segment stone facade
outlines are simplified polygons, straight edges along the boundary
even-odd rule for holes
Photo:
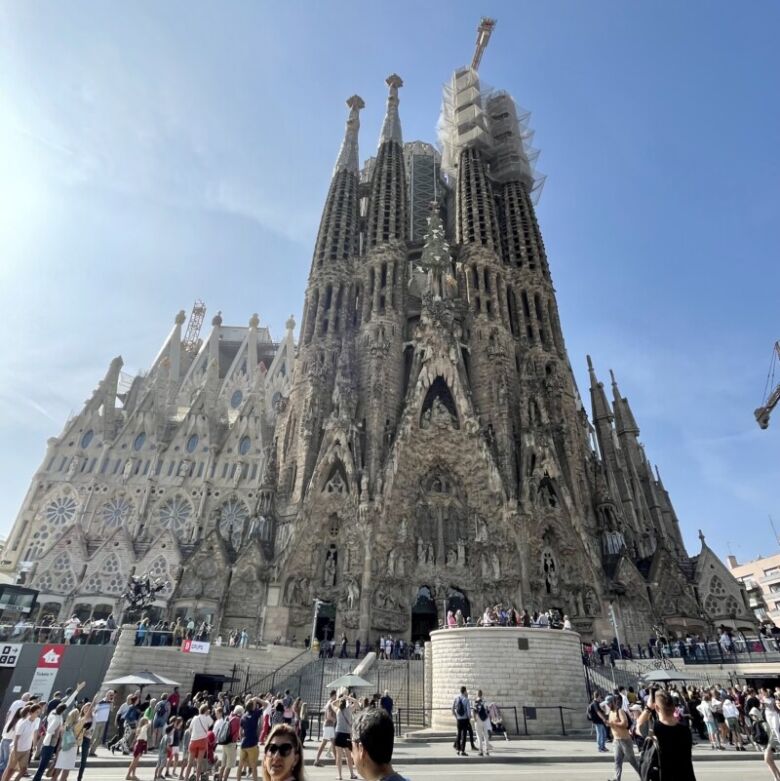
[[[527,720],[528,734],[560,734],[562,717],[566,731],[588,727],[585,715],[587,696],[583,680],[580,637],[574,632],[553,630],[492,627],[439,630],[431,634],[432,728],[440,730],[452,730],[454,722],[451,707],[462,686],[466,686],[471,700],[481,688],[486,700],[501,705],[505,725],[511,733],[523,732],[523,707],[536,709]],[[518,725],[513,722],[516,708]]]
[[[156,604],[161,615],[211,616],[222,633],[246,625],[251,635],[302,639],[311,631],[315,599],[324,601],[316,630],[374,641],[382,633],[422,640],[451,607],[476,615],[495,602],[566,613],[583,638],[612,638],[612,610],[623,642],[645,642],[656,626],[667,632],[704,631],[727,617],[752,625],[743,590],[703,543],[699,557],[687,555],[671,500],[643,450],[633,412],[612,377],[612,403],[590,365],[592,423],[583,408],[564,343],[550,270],[534,207],[534,184],[517,110],[505,92],[481,97],[477,74],[465,68],[455,73],[449,95],[468,103],[443,151],[428,167],[438,200],[432,204],[424,240],[419,240],[420,181],[410,186],[401,134],[398,75],[388,77],[389,97],[377,154],[361,173],[358,152],[361,98],[350,97],[346,131],[326,200],[309,276],[298,345],[293,344],[293,321],[278,345],[254,315],[247,328],[225,327],[219,315],[201,344],[182,336],[183,312],[148,374],[124,383],[118,357],[85,407],[50,444],[5,548],[4,570],[24,571],[49,611],[118,611],[118,599],[128,575],[150,572],[171,582]]]

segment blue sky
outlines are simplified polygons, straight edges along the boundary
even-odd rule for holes
[[[178,310],[204,297],[211,316],[221,309],[226,324],[245,324],[255,310],[279,337],[289,313],[300,314],[315,232],[344,125],[346,97],[362,94],[361,157],[373,153],[383,117],[386,75],[396,70],[405,80],[400,107],[405,140],[434,140],[442,86],[454,68],[470,60],[479,14],[495,15],[499,22],[480,69],[483,80],[507,90],[532,113],[541,170],[549,176],[538,209],[556,287],[567,348],[583,395],[587,395],[586,352],[606,383],[613,368],[634,409],[649,456],[657,463],[678,511],[690,552],[698,552],[697,528],[718,553],[747,558],[776,550],[767,515],[778,523],[780,412],[768,431],[759,431],[751,414],[761,400],[772,344],[780,335],[777,301],[780,290],[780,111],[777,98],[779,6],[773,2],[483,2],[308,2],[24,3],[0,3],[0,362],[0,532],[8,532],[46,445],[95,387],[113,356],[121,353],[131,373],[149,366]]]

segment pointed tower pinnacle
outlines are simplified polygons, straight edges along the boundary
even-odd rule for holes
[[[358,134],[360,125],[359,112],[366,106],[363,100],[359,95],[354,95],[345,101],[350,110],[346,124],[345,135],[334,170],[334,175],[340,171],[344,170],[354,173],[359,172],[358,141]]]
[[[612,384],[614,416],[615,414],[616,431],[618,435],[628,433],[638,436],[640,431],[628,402],[627,398],[621,396],[615,376],[610,368],[610,373]]]
[[[590,380],[590,389],[592,405],[593,419],[597,423],[605,420],[611,424],[613,417],[604,389],[603,383],[599,382],[594,369],[591,358],[588,354],[587,358]]]
[[[386,82],[389,88],[389,93],[387,101],[387,109],[379,140],[379,146],[388,141],[394,141],[401,145],[403,144],[400,120],[398,108],[399,104],[398,89],[403,86],[403,80],[396,74],[392,74],[386,78]]]

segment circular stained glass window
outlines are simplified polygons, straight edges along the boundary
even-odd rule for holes
[[[236,389],[233,393],[230,400],[230,404],[233,409],[237,409],[241,405],[243,398],[243,394],[240,389]]]
[[[140,432],[136,437],[133,443],[133,450],[137,451],[141,450],[145,442],[146,435],[145,432]]]
[[[224,538],[230,541],[235,549],[240,548],[244,525],[248,517],[248,511],[246,505],[241,501],[237,499],[231,499],[223,504],[220,510],[220,517],[219,524],[220,530]]]
[[[84,433],[81,439],[80,444],[82,448],[87,448],[91,442],[94,436],[94,430],[90,429]]]
[[[160,525],[164,528],[168,528],[172,532],[178,537],[182,537],[189,524],[189,521],[192,509],[188,501],[180,496],[176,496],[168,500],[160,507],[159,514]]]
[[[126,497],[116,497],[105,503],[101,509],[101,516],[105,525],[112,527],[118,527],[124,524],[128,521],[133,509],[132,503]]]
[[[242,455],[246,455],[249,451],[251,447],[251,440],[249,436],[243,436],[239,443],[239,453]]]
[[[199,438],[197,434],[192,434],[189,438],[186,444],[186,449],[188,453],[193,453],[198,446]]]
[[[55,526],[63,526],[69,523],[74,519],[76,512],[78,506],[76,500],[68,496],[64,496],[56,499],[49,503],[45,510],[45,516],[47,521]]]

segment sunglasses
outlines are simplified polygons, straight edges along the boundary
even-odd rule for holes
[[[280,744],[270,743],[265,746],[265,754],[275,755],[278,752],[281,757],[285,758],[290,755],[294,747],[292,743],[284,743]]]

